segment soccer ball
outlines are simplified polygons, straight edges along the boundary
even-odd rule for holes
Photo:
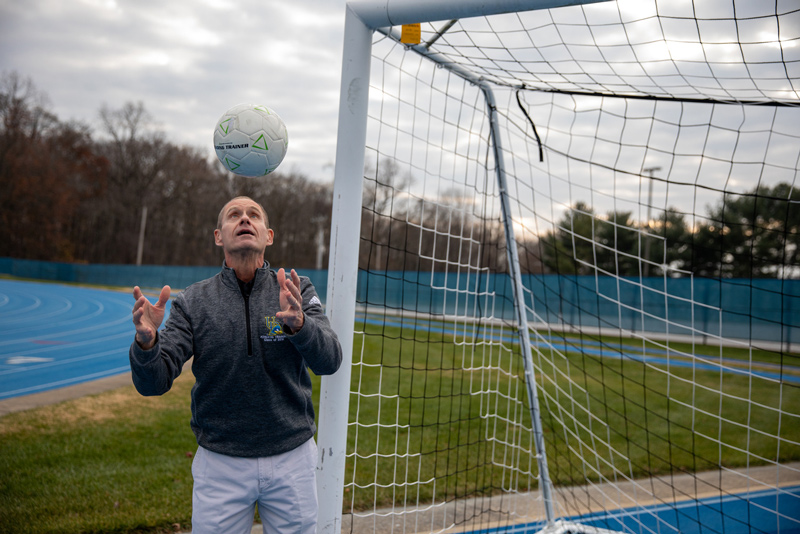
[[[273,110],[263,105],[239,104],[226,111],[217,121],[213,137],[215,151],[218,158],[227,169],[236,174],[250,177],[263,176],[271,173],[278,167],[284,158],[288,145],[288,136],[285,124]]]

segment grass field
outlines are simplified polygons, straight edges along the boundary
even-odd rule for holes
[[[490,494],[511,488],[522,490],[535,487],[535,467],[525,451],[530,448],[525,388],[517,377],[522,371],[513,341],[502,345],[467,342],[469,336],[447,334],[448,325],[427,329],[372,326],[357,337],[353,382],[363,394],[352,398],[350,431],[345,510],[402,502],[424,502],[436,494],[437,499]],[[586,462],[598,468],[595,477],[621,470],[636,476],[679,470],[701,470],[721,464],[732,467],[772,460],[800,460],[800,387],[750,379],[742,375],[678,368],[665,375],[657,366],[624,359],[589,356],[577,350],[588,340],[565,338],[559,341],[576,349],[554,355],[541,348],[538,362],[548,398],[563,400],[543,404],[551,476],[557,484],[580,484],[587,475]],[[160,398],[142,398],[130,387],[0,418],[0,533],[169,532],[189,526],[191,511],[191,459],[197,445],[189,428],[189,392],[194,378],[187,373],[177,380],[172,391]],[[709,357],[751,360],[751,351],[710,349]],[[575,448],[575,438],[609,447]],[[611,347],[630,340],[591,340]],[[677,358],[692,347],[670,345]],[[570,400],[566,400],[565,377],[571,377]],[[763,360],[774,365],[776,356],[764,353]],[[568,403],[573,419],[562,417]]]
[[[197,446],[189,425],[189,393],[193,378],[189,375],[178,378],[172,391],[160,398],[146,398],[139,396],[132,386],[51,406],[5,416],[0,421],[0,533],[149,532],[173,532],[175,523],[187,528],[191,515],[191,458]]]
[[[550,476],[556,485],[579,485],[602,478],[637,477],[729,467],[740,467],[800,460],[800,386],[756,378],[737,371],[780,364],[797,363],[797,357],[739,348],[706,347],[628,339],[557,336],[540,345],[533,358],[538,369]],[[454,339],[451,325],[434,321],[405,327],[392,318],[387,326],[368,321],[355,343],[353,387],[361,393],[351,399],[349,440],[351,455],[347,464],[345,509],[353,509],[430,502],[536,488],[536,468],[531,456],[531,435],[522,365],[514,332],[495,330],[477,337],[464,325]],[[665,356],[672,362],[669,367],[648,361],[643,356]],[[726,361],[722,371],[706,370],[707,363]],[[617,357],[621,350],[633,357]]]

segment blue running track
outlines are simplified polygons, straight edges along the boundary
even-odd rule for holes
[[[778,489],[772,489],[747,493],[685,501],[670,505],[645,506],[567,518],[567,520],[587,526],[624,533],[647,534],[800,534],[800,485]],[[483,529],[469,532],[468,534],[535,534],[547,526],[543,521],[506,527]]]
[[[133,339],[134,329],[131,319],[133,296],[128,292],[102,290],[56,284],[0,280],[0,400],[50,390],[119,374],[129,371],[128,348]],[[591,348],[591,342],[583,340],[580,347],[583,352],[611,358],[627,358],[659,365],[683,366],[720,371],[720,366],[673,357],[669,359],[650,348],[645,355],[640,348],[621,344],[616,350],[610,346]],[[723,367],[727,372],[750,374],[764,378],[800,383],[800,369],[786,366],[781,370],[739,368],[748,363],[729,360]],[[358,321],[446,333],[461,338],[472,334],[462,326],[453,325],[438,327],[431,324],[403,321],[361,315]],[[516,337],[510,333],[496,338],[511,342],[516,341]],[[571,347],[556,345],[559,350],[569,351]]]
[[[128,350],[134,335],[131,313],[134,300],[130,293],[52,284],[0,280],[0,400],[50,390],[123,373],[129,371]]]

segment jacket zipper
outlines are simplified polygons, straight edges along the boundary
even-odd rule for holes
[[[247,346],[247,352],[248,356],[253,356],[253,350],[251,336],[250,314],[249,307],[249,296],[243,294],[244,298],[245,308],[246,324]]]

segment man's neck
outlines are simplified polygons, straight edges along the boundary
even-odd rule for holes
[[[234,270],[237,278],[246,283],[251,281],[255,276],[257,270],[263,266],[264,262],[264,258],[263,254],[247,254],[245,255],[226,255],[226,265]]]

